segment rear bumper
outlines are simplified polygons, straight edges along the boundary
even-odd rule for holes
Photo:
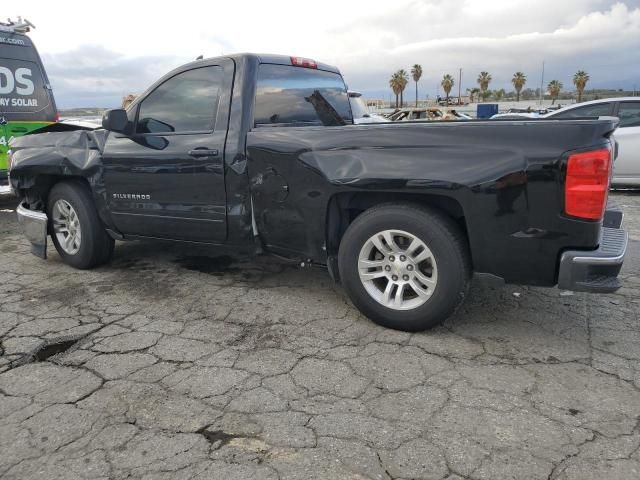
[[[46,259],[47,241],[47,230],[48,220],[47,215],[43,212],[28,209],[22,202],[16,210],[18,221],[23,233],[32,244],[31,252],[35,255]]]
[[[621,269],[626,251],[628,240],[627,232],[622,228],[622,211],[616,206],[612,205],[606,213],[604,218],[600,244],[596,250],[589,251],[571,250],[563,252],[560,259],[558,283],[558,288],[575,291],[581,291],[595,293],[610,293],[619,289],[621,285],[617,277]]]

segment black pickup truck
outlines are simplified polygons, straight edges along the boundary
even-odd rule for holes
[[[615,148],[610,138],[618,119],[477,121],[354,125],[345,82],[336,68],[299,57],[241,54],[193,62],[174,70],[154,84],[127,109],[106,112],[102,129],[28,135],[14,141],[10,158],[10,182],[20,201],[17,214],[35,253],[45,258],[48,233],[63,261],[77,268],[90,268],[109,261],[116,240],[155,239],[224,246],[249,255],[268,253],[306,264],[326,265],[332,277],[343,285],[355,305],[372,320],[394,329],[419,330],[431,327],[449,316],[464,298],[472,273],[491,275],[507,282],[593,292],[614,292],[627,244],[621,211],[608,203],[608,191]]]

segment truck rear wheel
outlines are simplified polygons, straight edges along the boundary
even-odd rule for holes
[[[448,217],[435,210],[407,204],[384,204],[369,209],[356,218],[346,231],[341,241],[338,258],[340,274],[344,287],[355,306],[369,318],[379,324],[394,329],[409,331],[421,331],[438,325],[454,312],[464,298],[469,284],[471,267],[466,241],[458,226]]]
[[[50,224],[50,232],[55,248],[64,262],[78,269],[87,269],[108,262],[112,255],[114,247],[114,241],[106,232],[99,218],[92,198],[87,188],[79,182],[63,182],[55,185],[49,194],[47,210]]]

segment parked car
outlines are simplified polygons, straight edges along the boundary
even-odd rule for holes
[[[197,61],[178,68],[163,77],[125,109],[107,111],[101,129],[26,135],[13,141],[9,180],[20,201],[16,213],[35,254],[46,258],[48,233],[62,261],[76,268],[90,268],[110,261],[116,240],[150,239],[204,244],[244,254],[273,254],[309,265],[325,265],[363,314],[384,326],[413,331],[432,327],[447,318],[465,297],[472,272],[501,278],[508,282],[593,292],[611,292],[621,287],[617,278],[626,249],[626,233],[621,225],[622,212],[607,202],[613,150],[610,138],[618,120],[417,122],[355,125],[345,84],[337,68],[308,59],[273,55],[240,54]]]
[[[445,114],[455,117],[455,119],[464,120],[469,120],[473,119],[473,117],[467,114],[462,112],[458,112],[457,110],[451,109]]]
[[[509,118],[513,119],[520,118],[538,118],[547,114],[557,109],[553,107],[536,109],[529,107],[527,108],[509,108],[506,112],[493,115],[490,119],[505,118]]]
[[[43,64],[31,39],[26,34],[34,26],[27,21],[20,20],[16,22],[0,23],[0,87],[0,146],[0,185],[7,185],[7,157],[8,145],[12,139],[47,126],[57,121],[58,115],[51,88]]]
[[[390,121],[382,116],[374,113],[370,113],[368,108],[364,101],[360,92],[353,91],[349,90],[348,93],[349,99],[353,117],[353,121],[355,124],[376,123],[382,123]]]
[[[586,118],[604,116],[612,116],[620,118],[620,124],[614,135],[614,137],[618,144],[618,156],[614,165],[612,186],[625,186],[640,187],[640,97],[618,97],[584,102],[566,107],[545,115],[546,119],[567,119]]]
[[[388,119],[394,122],[413,121],[425,121],[470,119],[472,118],[468,115],[460,113],[455,110],[442,110],[438,108],[402,108],[404,109],[399,109],[389,115]]]
[[[463,100],[459,101],[457,97],[449,97],[448,99],[446,98],[437,98],[436,101],[438,105],[443,106],[459,106],[468,105],[468,103]]]
[[[443,114],[441,110],[437,108],[403,108],[397,110],[389,116],[389,120],[396,122],[425,120],[423,121],[434,120],[442,120]]]

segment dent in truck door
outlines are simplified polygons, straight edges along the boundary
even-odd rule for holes
[[[131,135],[111,133],[105,145],[104,154],[105,180],[107,200],[114,225],[122,234],[214,243],[226,240],[226,201],[223,160],[229,105],[229,94],[233,77],[233,62],[228,60],[215,65],[186,69],[161,82],[134,106],[135,122]]]
[[[310,227],[320,215],[324,216],[324,210],[317,206],[327,204],[326,179],[299,160],[299,149],[310,149],[311,145],[305,144],[305,133],[315,128],[340,127],[353,123],[351,108],[345,84],[341,76],[333,72],[287,65],[261,64],[259,68],[254,111],[254,128],[247,136],[247,149],[252,198],[257,213],[256,222],[263,241],[270,250],[291,253],[307,252],[310,245],[316,245],[316,238],[324,238],[324,231],[317,231]],[[296,140],[293,145],[288,143],[292,138]]]

